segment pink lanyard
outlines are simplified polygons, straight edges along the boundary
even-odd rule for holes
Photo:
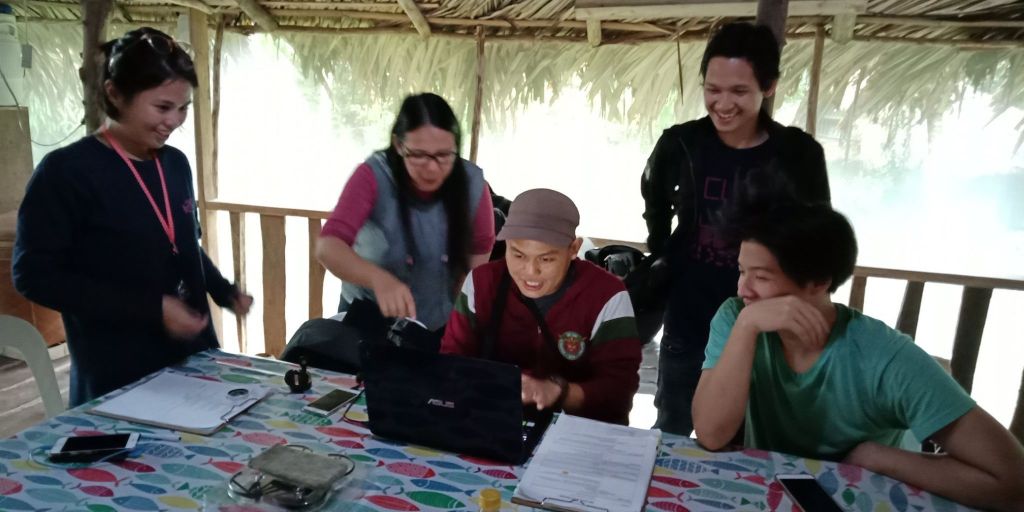
[[[129,168],[149,201],[153,210],[170,242],[173,254],[178,254],[178,250],[176,245],[174,223],[171,211],[167,187],[164,173],[158,156],[154,153],[154,158],[163,190],[163,195],[166,217],[161,212],[153,196],[145,184],[139,173],[129,157],[120,145],[108,132],[106,128],[102,128],[101,133],[118,155],[119,155]]]

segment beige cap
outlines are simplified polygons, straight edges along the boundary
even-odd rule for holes
[[[497,236],[497,240],[535,240],[555,246],[568,246],[576,237],[575,230],[579,223],[580,217],[578,209],[570,198],[559,192],[549,189],[532,189],[519,194],[512,203],[505,223]]]

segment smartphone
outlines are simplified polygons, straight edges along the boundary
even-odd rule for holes
[[[114,456],[120,452],[126,454],[136,447],[139,439],[139,433],[123,433],[106,435],[65,437],[58,440],[51,450],[49,456],[50,460],[56,462],[92,462]]]
[[[357,392],[341,389],[335,389],[303,407],[303,411],[322,416],[330,416],[357,396]]]
[[[775,478],[782,486],[786,493],[797,507],[804,512],[842,512],[842,510],[832,498],[820,485],[812,475],[806,474],[778,474]]]

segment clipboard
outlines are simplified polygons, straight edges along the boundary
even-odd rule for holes
[[[113,398],[109,399],[87,411],[92,414],[168,429],[204,435],[210,435],[221,429],[225,424],[269,394],[270,389],[260,385],[245,385],[205,380],[168,371],[164,371]]]
[[[659,430],[638,429],[562,414],[547,432],[514,492],[511,501],[516,504],[559,512],[641,512],[645,506],[661,434]]]

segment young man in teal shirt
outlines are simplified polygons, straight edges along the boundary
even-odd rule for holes
[[[725,447],[743,426],[746,446],[855,464],[973,507],[998,510],[1024,510],[1024,450],[1008,431],[980,407],[911,338],[862,313],[832,302],[830,296],[853,272],[857,250],[853,229],[844,217],[828,206],[788,203],[745,214],[737,212],[729,223],[731,236],[740,241],[738,296],[725,301],[712,321],[706,357],[693,405],[694,424],[699,442],[713,451]],[[940,455],[900,450],[901,438],[908,429],[916,438],[932,440],[946,452]]]

